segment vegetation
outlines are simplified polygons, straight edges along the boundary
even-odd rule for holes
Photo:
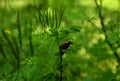
[[[119,12],[120,4],[120,0],[0,0],[0,81],[120,81],[120,22],[120,10]]]

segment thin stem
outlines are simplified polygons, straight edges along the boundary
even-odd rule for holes
[[[63,53],[61,49],[60,50],[60,64],[59,68],[60,66],[59,70],[60,68],[60,73],[59,80],[62,81],[62,57]]]
[[[2,32],[2,33],[4,37],[7,41],[9,45],[14,56],[17,61],[17,54],[12,43],[5,32],[4,31],[3,29]]]
[[[100,4],[98,4],[97,0],[95,0],[96,7],[99,9],[98,13],[100,21],[102,28],[102,29],[105,34],[103,35],[105,35],[105,39],[110,48],[113,52],[113,53],[116,58],[119,65],[118,66],[120,65],[120,59],[119,55],[116,50],[112,50],[114,49],[113,45],[109,42],[107,33],[105,27],[104,19],[102,13],[102,0],[100,0]]]
[[[2,45],[3,40],[1,36],[0,38],[1,39],[0,42],[0,51],[4,59],[7,59],[5,52],[3,48],[3,43]]]
[[[32,39],[32,23],[30,23],[30,27],[29,40],[30,48],[31,52],[31,56],[35,55],[34,54],[33,46]]]
[[[19,37],[20,49],[22,48],[22,35],[21,30],[20,17],[20,12],[18,10],[17,16],[17,20],[18,30],[19,36],[17,37]]]
[[[90,24],[94,25],[92,26],[96,28],[95,29],[99,31],[105,35],[105,33],[103,32],[104,31],[100,29],[96,24],[91,21],[89,17],[85,12],[81,5],[82,5],[80,2],[80,0],[77,0],[78,5],[80,8],[82,14],[83,12],[84,16],[89,20],[87,20]]]
[[[20,50],[15,37],[13,36],[12,36],[14,43],[16,47],[17,57],[17,69],[18,71],[14,81],[17,81],[18,75],[19,77],[20,67]]]

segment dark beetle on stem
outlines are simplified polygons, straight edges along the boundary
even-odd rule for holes
[[[66,49],[71,45],[71,41],[67,41],[65,42],[61,45],[60,45],[59,49],[61,50],[65,50]]]

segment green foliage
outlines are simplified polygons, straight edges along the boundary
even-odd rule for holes
[[[111,10],[105,6],[105,2],[103,0],[102,14],[100,14],[101,8],[99,0],[94,0],[98,2],[90,1],[92,3],[89,3],[84,0],[64,0],[66,1],[58,0],[26,0],[20,1],[22,6],[18,6],[18,8],[16,8],[18,1],[13,0],[13,2],[4,0],[0,0],[0,30],[0,81],[59,81],[60,72],[59,71],[60,67],[59,64],[59,53],[60,55],[59,46],[69,39],[72,43],[68,49],[64,50],[63,61],[63,81],[120,81],[120,46],[119,48],[120,42],[120,26],[119,22],[120,16],[120,12],[117,10]],[[103,22],[105,26],[101,25],[101,20],[105,22]],[[103,20],[101,15],[103,16]]]

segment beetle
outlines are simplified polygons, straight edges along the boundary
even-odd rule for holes
[[[71,44],[73,42],[69,41],[64,42],[61,46],[60,44],[59,48],[60,50],[64,50],[68,48]]]

